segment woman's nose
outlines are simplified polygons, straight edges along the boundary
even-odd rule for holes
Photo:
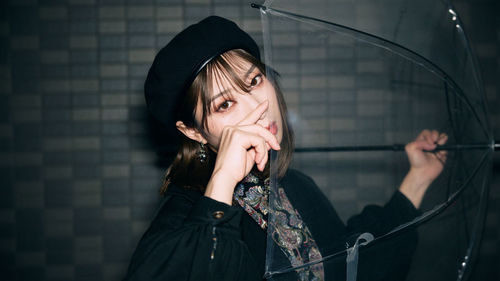
[[[246,105],[247,103],[247,108],[248,112],[254,111],[264,100],[260,100],[257,96],[249,94],[249,95],[245,96],[247,97]],[[257,124],[264,126],[262,127],[266,127],[269,125],[269,121],[267,119],[268,112],[269,108],[262,113],[257,122]]]
[[[261,126],[267,129],[269,128],[270,122],[268,118],[268,113],[269,109],[266,109],[261,115],[259,119],[256,123]],[[257,104],[258,105],[261,103]]]

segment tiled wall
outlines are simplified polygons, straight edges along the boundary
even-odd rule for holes
[[[236,21],[260,43],[262,42],[260,15],[244,1],[210,0],[11,0],[0,3],[0,142],[0,273],[2,280],[117,280],[122,277],[135,244],[147,225],[158,200],[158,190],[165,165],[157,157],[155,148],[158,127],[151,125],[144,107],[142,87],[147,70],[156,52],[184,27],[210,14],[218,14]],[[490,114],[496,138],[500,140],[500,91],[499,87],[500,41],[499,4],[492,0],[486,1],[456,1],[457,8],[465,21],[471,40],[479,58],[489,100]],[[500,263],[500,176],[494,176],[480,259],[473,280],[498,280]],[[499,175],[500,159],[497,155],[495,172]],[[344,127],[350,127],[339,118]]]

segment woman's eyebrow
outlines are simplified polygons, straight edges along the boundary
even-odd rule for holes
[[[219,97],[227,94],[231,91],[226,89],[214,96],[210,98],[209,103],[211,103],[215,100],[219,98]],[[247,71],[245,74],[244,79],[246,79],[254,70],[256,66],[254,65],[252,65]]]
[[[253,72],[256,67],[255,65],[252,65],[249,69],[245,74],[244,78],[246,79],[252,72],[253,74]]]
[[[226,89],[215,95],[210,98],[209,103],[211,103],[218,98],[227,94],[231,91],[227,89]]]
[[[231,91],[227,89],[226,89],[215,95],[210,98],[209,103],[211,103],[215,100],[221,96],[222,96],[229,93]],[[252,65],[246,73],[245,72],[244,79],[245,79],[253,72],[256,67],[255,65]]]

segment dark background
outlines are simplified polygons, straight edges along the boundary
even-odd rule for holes
[[[156,52],[184,27],[210,14],[217,14],[233,19],[261,43],[260,14],[245,1],[213,0],[135,0],[55,0],[51,1],[11,0],[0,3],[0,274],[0,280],[117,280],[122,278],[135,243],[147,226],[159,198],[158,191],[163,174],[150,133],[152,128],[145,111],[142,87],[147,70]],[[500,141],[500,21],[500,4],[495,0],[453,1],[464,22],[474,50],[478,57],[486,88],[490,117],[496,139]],[[500,156],[496,153],[489,206],[479,260],[472,276],[472,280],[500,280]]]

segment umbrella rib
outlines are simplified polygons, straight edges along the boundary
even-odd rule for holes
[[[270,11],[288,17],[296,18],[320,23],[330,25],[339,29],[348,31],[352,33],[359,34],[367,38],[354,38],[356,39],[368,42],[401,56],[427,69],[432,73],[433,73],[446,82],[450,83],[453,89],[456,89],[458,96],[463,99],[465,103],[473,114],[475,118],[481,126],[483,133],[487,138],[490,138],[490,134],[479,117],[476,111],[473,107],[461,88],[458,85],[446,72],[437,65],[428,59],[418,53],[399,44],[378,36],[354,28],[339,24],[320,19],[294,13],[271,8],[259,4],[251,3],[251,7],[260,9],[263,11]],[[388,47],[387,45],[393,46],[398,49],[402,51],[397,51]],[[422,62],[415,60],[412,56],[420,59]],[[378,41],[380,42],[375,42],[374,40]],[[404,54],[405,51],[408,54]]]

